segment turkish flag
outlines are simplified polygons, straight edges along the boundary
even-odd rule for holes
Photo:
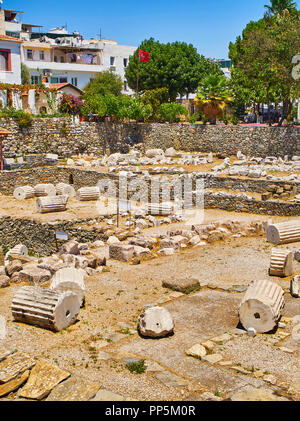
[[[145,63],[149,62],[150,58],[150,54],[147,52],[145,52],[139,49],[139,58],[140,62],[144,62]]]

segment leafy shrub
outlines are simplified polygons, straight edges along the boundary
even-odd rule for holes
[[[157,112],[158,119],[163,122],[167,122],[166,121],[171,123],[180,121],[180,116],[185,115],[185,117],[188,113],[187,109],[180,104],[171,102],[172,103],[165,103],[160,105]]]

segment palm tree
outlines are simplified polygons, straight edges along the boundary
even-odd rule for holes
[[[234,101],[227,86],[227,81],[224,75],[213,74],[205,77],[200,83],[195,101],[196,105],[202,109],[205,116],[210,122],[212,124],[216,124],[216,119],[222,115],[227,103]]]
[[[290,13],[297,9],[296,8],[296,3],[291,0],[270,0],[271,4],[271,5],[267,5],[263,6],[267,9],[267,15],[271,16],[283,13]]]

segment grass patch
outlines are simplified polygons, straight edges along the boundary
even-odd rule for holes
[[[145,360],[141,360],[137,362],[134,362],[126,364],[126,368],[132,373],[141,374],[145,372],[146,370]]]

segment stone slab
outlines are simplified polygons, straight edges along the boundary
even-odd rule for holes
[[[29,376],[29,370],[26,370],[21,376],[5,383],[0,385],[0,398],[9,394],[15,391],[21,387],[27,380]]]
[[[122,396],[113,392],[104,389],[101,389],[97,392],[96,396],[92,399],[90,400],[95,401],[125,401],[125,398]]]
[[[45,361],[38,361],[35,366],[32,370],[29,378],[26,384],[20,391],[19,396],[24,398],[31,399],[40,400],[46,397],[51,391],[51,390],[61,382],[69,377],[70,377],[70,373],[60,369],[60,368],[49,363]]]
[[[166,386],[169,387],[173,387],[186,386],[190,383],[188,381],[166,370],[157,374],[155,377]]]
[[[4,346],[0,345],[0,362],[4,360],[6,358],[13,353],[13,351],[9,349]]]
[[[98,383],[92,383],[85,379],[78,377],[71,377],[54,388],[50,394],[45,401],[87,401],[93,398],[101,387]]]
[[[27,370],[32,368],[36,363],[34,359],[26,353],[18,352],[18,353],[11,355],[1,362],[0,363],[0,384],[5,383],[17,377],[21,374]]]

